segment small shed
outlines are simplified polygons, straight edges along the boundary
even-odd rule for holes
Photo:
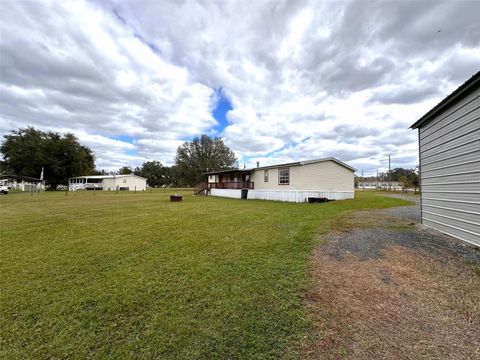
[[[480,98],[480,72],[478,72],[452,93],[413,124],[411,129],[418,129],[421,190],[421,216],[423,224],[470,243],[480,246]]]

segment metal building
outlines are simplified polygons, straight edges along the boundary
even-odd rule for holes
[[[457,89],[412,125],[411,129],[418,129],[419,135],[419,148],[421,187],[421,203],[422,223],[450,235],[470,243],[480,246],[480,96],[480,71]]]

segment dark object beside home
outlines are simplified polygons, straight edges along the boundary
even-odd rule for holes
[[[327,202],[328,200],[327,198],[323,197],[308,197],[308,203],[320,203]]]
[[[182,201],[182,195],[170,195],[170,201],[173,202],[177,202]]]
[[[241,188],[241,199],[247,199],[248,194],[248,190],[247,188],[243,188],[242,190]]]

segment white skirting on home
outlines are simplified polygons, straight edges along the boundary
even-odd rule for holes
[[[227,197],[232,198],[236,198],[240,199],[241,197],[241,190],[237,189],[217,189],[213,188],[215,189],[211,189],[210,195],[214,196]]]
[[[293,202],[307,202],[309,197],[324,197],[330,200],[335,200],[354,199],[354,191],[338,191],[304,190],[248,190],[247,198],[250,199],[271,200]],[[235,198],[241,199],[241,190],[231,189],[211,189],[211,196],[217,196]]]

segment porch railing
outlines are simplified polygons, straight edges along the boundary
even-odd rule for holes
[[[73,191],[91,189],[102,189],[102,183],[72,183],[70,184],[69,185],[69,191]]]
[[[202,195],[206,194],[207,187],[207,183],[206,182],[202,182],[194,186],[194,195]]]
[[[245,189],[243,188],[250,189],[254,189],[254,182],[246,181],[244,182],[222,182],[208,183],[208,189]]]

